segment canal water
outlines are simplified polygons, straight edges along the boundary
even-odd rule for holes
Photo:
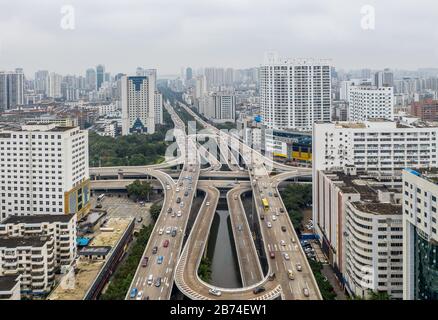
[[[230,218],[228,210],[217,210],[213,222],[209,239],[207,254],[212,263],[212,275],[210,284],[224,288],[238,288],[242,286],[238,263],[231,226]],[[220,205],[218,209],[222,209]]]

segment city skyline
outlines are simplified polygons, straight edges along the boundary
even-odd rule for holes
[[[370,1],[366,4],[375,9],[375,29],[364,29],[361,23],[367,11],[361,11],[365,4],[359,1],[339,2],[315,1],[311,4],[301,1],[274,1],[268,3],[256,0],[226,1],[203,1],[193,0],[182,3],[174,1],[155,1],[119,3],[115,1],[95,2],[76,1],[72,6],[63,6],[55,1],[47,0],[40,6],[29,11],[28,3],[2,3],[0,27],[9,31],[0,37],[0,69],[9,70],[19,66],[32,75],[37,70],[49,70],[64,74],[82,74],[89,66],[101,64],[114,72],[124,72],[135,69],[138,65],[150,66],[159,69],[163,75],[178,74],[183,65],[198,68],[202,66],[220,65],[236,68],[260,67],[265,51],[279,51],[283,56],[300,57],[331,58],[333,65],[341,69],[359,69],[367,66],[374,69],[390,68],[411,70],[434,66],[438,49],[416,50],[426,43],[432,43],[438,38],[434,26],[434,9],[438,6],[429,0],[419,0],[415,4],[400,0],[396,6],[388,1]],[[416,60],[405,59],[415,54]],[[119,59],[122,54],[127,59]]]

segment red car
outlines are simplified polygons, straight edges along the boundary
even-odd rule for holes
[[[163,243],[163,247],[166,248],[169,246],[169,240],[165,240]]]
[[[271,251],[270,252],[270,258],[273,259],[275,258],[275,252]]]
[[[142,267],[147,267],[149,258],[147,257],[145,257],[142,262]]]

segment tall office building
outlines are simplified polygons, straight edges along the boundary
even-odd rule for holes
[[[92,91],[96,90],[97,79],[96,74],[96,70],[92,68],[90,68],[86,70],[85,85],[85,86],[87,90]]]
[[[330,121],[331,113],[331,87],[330,62],[326,60],[302,59],[295,59],[291,60],[278,58],[276,55],[270,55],[265,59],[265,63],[260,69],[260,100],[262,119],[263,123],[270,129],[291,129],[305,131],[311,131],[314,122],[319,121]]]
[[[7,110],[13,109],[20,105],[24,105],[24,75],[21,71],[17,71],[13,72],[0,72],[0,112]]]
[[[437,211],[438,205],[438,177],[436,168],[425,168],[413,170],[407,169],[403,171],[403,259],[404,263],[403,272],[403,298],[406,300],[438,300],[438,227],[437,223],[438,215]]]
[[[80,218],[89,208],[89,182],[88,159],[88,131],[82,131],[77,127],[58,127],[54,124],[47,125],[26,125],[18,129],[4,129],[0,131],[0,221],[11,215],[27,215],[77,213]]]
[[[49,79],[49,72],[46,70],[40,70],[35,73],[35,91],[37,94],[41,94],[45,95],[48,93]]]
[[[98,65],[96,68],[96,89],[98,90],[100,89],[102,85],[105,80],[105,67],[102,65]]]
[[[122,125],[122,134],[126,135],[134,133],[142,133],[153,134],[155,130],[155,78],[152,74],[152,76],[122,76],[121,83]]]
[[[348,120],[353,121],[362,122],[367,120],[380,118],[383,119],[394,120],[394,96],[393,87],[358,86],[349,86],[348,103]]]

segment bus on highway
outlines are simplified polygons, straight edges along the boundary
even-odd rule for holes
[[[265,211],[268,211],[269,209],[269,204],[267,199],[262,199],[262,203]]]

